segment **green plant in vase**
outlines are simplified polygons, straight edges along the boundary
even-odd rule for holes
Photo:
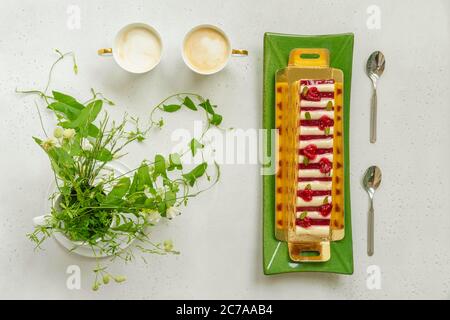
[[[197,94],[187,93],[174,94],[152,108],[147,125],[141,127],[139,119],[126,115],[119,121],[111,120],[103,105],[113,105],[112,101],[92,90],[92,97],[84,103],[67,94],[55,90],[48,94],[52,71],[58,62],[69,56],[73,58],[74,72],[78,70],[73,54],[57,52],[59,57],[51,68],[48,82],[44,90],[17,91],[21,93],[37,94],[43,101],[47,109],[54,113],[58,122],[51,135],[47,134],[42,124],[45,137],[32,137],[48,156],[55,179],[56,191],[49,197],[52,203],[51,211],[35,219],[35,230],[27,236],[39,247],[43,242],[53,236],[58,237],[72,246],[71,250],[91,250],[90,256],[98,258],[93,287],[95,291],[103,284],[109,283],[111,278],[117,282],[125,281],[125,277],[110,274],[101,263],[100,257],[130,261],[135,258],[135,252],[159,254],[177,254],[170,239],[160,243],[152,242],[149,231],[162,219],[172,219],[180,213],[182,207],[188,205],[188,200],[211,188],[218,181],[220,174],[218,165],[211,166],[205,161],[188,170],[184,169],[181,158],[188,151],[194,156],[204,148],[203,136],[210,128],[221,124],[222,118],[210,101]],[[163,127],[163,119],[153,120],[157,113],[171,113],[183,109],[205,113],[207,124],[200,139],[193,138],[183,153],[173,153],[166,156],[157,153],[151,161],[144,159],[138,167],[131,170],[117,170],[114,161],[123,156],[125,147],[132,142],[143,142],[153,130]],[[209,184],[199,190],[198,182],[203,179]]]

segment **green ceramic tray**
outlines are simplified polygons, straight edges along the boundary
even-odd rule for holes
[[[290,272],[328,272],[346,274],[353,274],[352,234],[351,221],[349,158],[349,122],[350,96],[354,34],[306,36],[266,33],[264,37],[264,65],[263,120],[263,129],[273,129],[275,113],[274,103],[275,95],[274,89],[275,85],[275,74],[277,70],[286,67],[290,51],[295,48],[327,48],[330,53],[330,63],[331,67],[343,70],[344,74],[344,155],[345,165],[344,169],[345,179],[345,236],[343,240],[331,243],[331,259],[326,262],[293,263],[289,258],[287,244],[279,241],[274,237],[275,191],[275,175],[267,175],[263,176],[263,266],[265,275]],[[271,145],[270,135],[267,135],[267,146]]]

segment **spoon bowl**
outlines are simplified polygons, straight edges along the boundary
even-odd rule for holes
[[[378,51],[374,51],[369,57],[366,66],[366,70],[367,74],[374,84],[376,87],[376,81],[380,78],[384,71],[385,67],[385,58],[382,52]]]
[[[381,184],[382,174],[380,168],[376,166],[372,166],[367,169],[363,179],[363,186],[371,198],[374,194],[376,190],[380,185]]]
[[[370,200],[370,205],[368,215],[368,233],[367,252],[370,257],[374,254],[374,213],[373,200],[376,189],[377,190],[381,183],[382,176],[380,168],[376,166],[372,166],[367,169],[363,179],[363,185],[369,196]]]

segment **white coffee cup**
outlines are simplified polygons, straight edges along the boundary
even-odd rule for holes
[[[191,29],[185,36],[182,46],[182,56],[185,63],[191,70],[199,74],[206,75],[210,75],[221,71],[227,64],[231,56],[248,56],[248,50],[238,49],[232,49],[229,39],[225,32],[216,26],[208,24],[202,24]]]
[[[163,46],[161,38],[158,32],[152,27],[144,23],[133,23],[125,26],[119,30],[115,37],[112,48],[105,48],[97,50],[99,55],[112,54],[116,62],[120,67],[129,72],[139,74],[148,72],[155,68],[159,63],[161,59]]]

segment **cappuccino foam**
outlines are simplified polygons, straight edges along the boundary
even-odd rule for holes
[[[126,70],[133,72],[141,72],[149,70],[157,64],[160,58],[162,49],[160,40],[156,35],[149,30],[143,27],[135,27],[128,30],[126,30],[121,34],[117,40],[116,45],[118,53],[117,56],[120,63]]]
[[[227,62],[230,52],[229,43],[222,33],[212,28],[204,27],[193,31],[187,37],[184,44],[184,55],[190,65],[195,69],[201,72],[213,72],[223,67]]]

